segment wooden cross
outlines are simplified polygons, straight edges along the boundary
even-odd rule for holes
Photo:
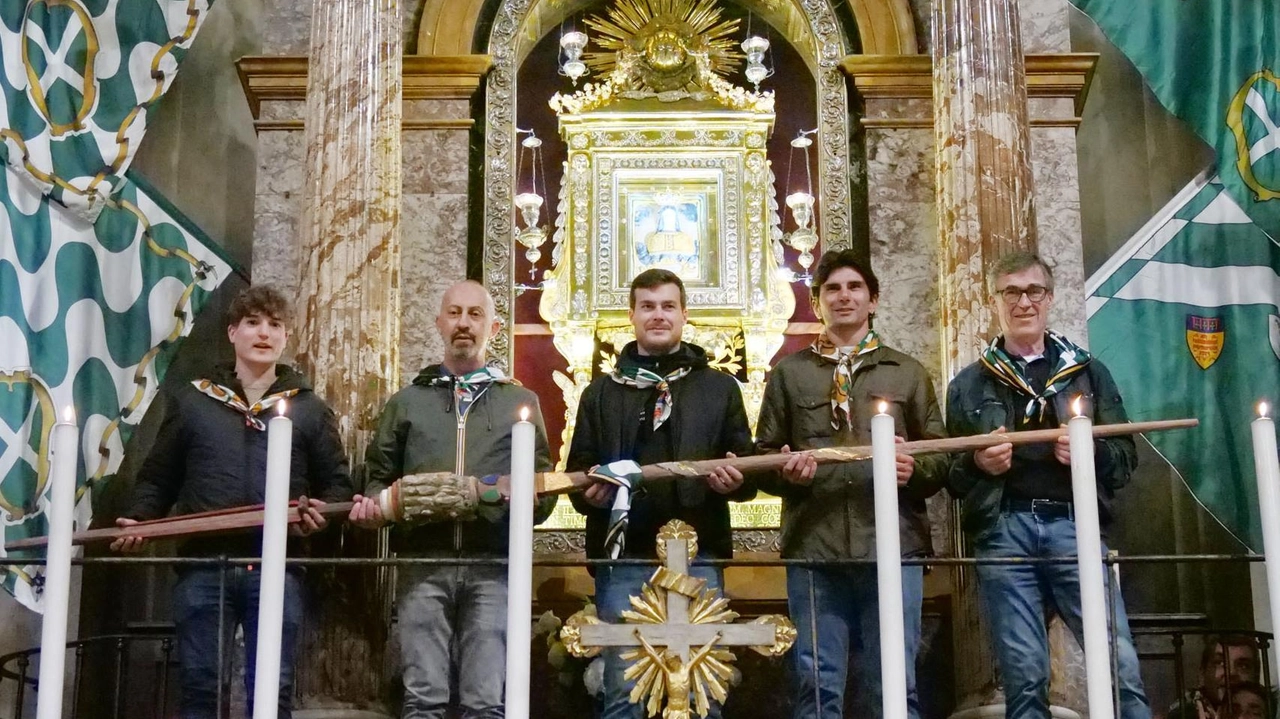
[[[627,678],[648,677],[648,686],[637,685],[630,701],[639,702],[646,693],[650,699],[650,716],[664,699],[661,675],[666,677],[665,693],[671,693],[672,676],[686,676],[664,672],[652,652],[678,656],[688,678],[681,692],[693,691],[699,707],[698,714],[704,716],[708,690],[719,701],[723,702],[727,675],[732,672],[727,663],[734,657],[724,649],[737,646],[748,647],[768,656],[780,656],[792,646],[797,632],[788,618],[776,615],[762,616],[750,623],[735,624],[738,614],[728,609],[728,601],[717,588],[707,589],[705,581],[688,575],[689,558],[697,552],[697,536],[692,527],[676,519],[664,526],[658,535],[659,557],[665,560],[642,589],[640,597],[631,596],[631,609],[621,613],[625,623],[607,624],[581,611],[566,622],[560,634],[569,652],[580,657],[595,656],[605,647],[628,647],[634,651],[623,656],[633,660]],[[687,704],[686,696],[666,697],[669,709],[680,703]],[[690,716],[686,707],[676,716]]]

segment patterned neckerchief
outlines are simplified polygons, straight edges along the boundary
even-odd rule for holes
[[[843,350],[834,344],[823,329],[811,346],[811,350],[822,358],[833,362],[835,366],[830,396],[832,411],[832,428],[838,430],[843,426],[849,426],[851,413],[850,400],[853,376],[868,355],[880,347],[879,337],[874,330],[869,330],[857,346],[849,350]]]
[[[624,365],[620,362],[610,377],[617,383],[642,389],[656,388],[659,394],[655,402],[652,419],[655,432],[671,415],[674,407],[670,385],[690,373],[693,367],[683,366],[664,376],[645,368],[632,365]]]
[[[1001,336],[993,340],[983,352],[980,359],[984,366],[1005,384],[1030,398],[1024,410],[1024,421],[1030,421],[1035,415],[1042,421],[1049,398],[1065,389],[1070,383],[1072,377],[1084,369],[1092,359],[1089,353],[1057,333],[1049,331],[1046,336],[1047,343],[1052,343],[1058,350],[1058,359],[1043,390],[1037,393],[1027,379],[1022,364],[1008,355],[1001,346]]]
[[[299,390],[295,388],[264,396],[252,405],[231,389],[207,379],[193,380],[192,385],[199,391],[241,414],[244,418],[246,425],[260,431],[265,431],[267,424],[259,417],[263,412],[284,400],[297,394]]]
[[[458,409],[459,416],[464,417],[477,399],[494,383],[513,383],[512,379],[508,377],[499,369],[486,366],[463,375],[442,375],[432,378],[429,386],[451,386],[454,394],[454,402]]]

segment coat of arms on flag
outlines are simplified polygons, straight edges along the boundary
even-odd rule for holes
[[[1202,369],[1207,370],[1218,358],[1221,353],[1224,343],[1223,319],[1219,317],[1205,317],[1189,314],[1186,318],[1186,339],[1188,348],[1194,360]]]
[[[146,128],[150,110],[170,86],[212,0],[114,0],[105,3],[6,0],[0,4],[0,257],[0,524],[5,542],[46,533],[49,437],[56,413],[73,406],[82,433],[75,522],[81,529],[89,523],[92,489],[115,474],[131,431],[142,418],[177,347],[210,294],[233,270],[213,243],[128,168]],[[0,584],[28,607],[40,609],[40,567],[9,564],[0,569]]]

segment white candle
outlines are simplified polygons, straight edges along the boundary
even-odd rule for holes
[[[38,681],[37,719],[62,719],[66,641],[70,591],[70,572],[79,436],[72,409],[67,406],[63,419],[55,425],[51,433],[50,472],[50,485],[47,510],[48,526],[47,562],[45,571],[40,662]]]
[[[276,719],[278,712],[286,553],[291,474],[292,422],[285,414],[286,401],[280,401],[278,415],[269,421],[267,435],[268,440],[262,549],[262,561],[259,574],[260,580],[253,719]]]
[[[871,421],[873,459],[873,476],[879,608],[883,719],[907,719],[907,706],[905,641],[898,499],[894,418],[887,413],[887,403],[882,401]]]
[[[1079,582],[1081,594],[1089,719],[1112,719],[1114,715],[1110,657],[1107,628],[1107,612],[1105,572],[1102,560],[1102,551],[1098,511],[1092,422],[1081,410],[1081,398],[1077,397],[1072,403],[1073,416],[1069,423],[1069,434]]]
[[[1258,406],[1258,416],[1251,424],[1252,440],[1263,540],[1264,554],[1266,558],[1265,567],[1272,626],[1280,622],[1280,456],[1277,451],[1277,442],[1274,420],[1268,416],[1268,405],[1261,401]]]
[[[532,610],[533,521],[535,486],[535,426],[528,420],[529,408],[521,408],[521,419],[512,428],[509,517],[508,586],[505,704],[505,716],[509,719],[529,719],[530,654],[531,650]]]

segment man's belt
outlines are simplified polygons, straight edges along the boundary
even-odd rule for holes
[[[1044,499],[1029,499],[1004,497],[1001,503],[1002,512],[1019,512],[1030,513],[1038,517],[1049,519],[1059,518],[1074,519],[1073,502]]]

